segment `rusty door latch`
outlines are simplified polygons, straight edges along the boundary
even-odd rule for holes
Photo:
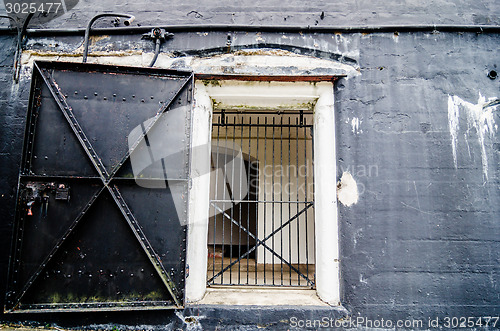
[[[50,183],[30,182],[26,184],[24,192],[24,198],[26,202],[26,212],[27,216],[33,216],[33,207],[40,203],[41,207],[41,216],[46,217],[48,213],[48,206],[51,194],[55,194],[55,200],[70,201],[70,187],[66,184],[61,183],[57,184],[52,182]]]

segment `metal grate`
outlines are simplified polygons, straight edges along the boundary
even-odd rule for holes
[[[286,112],[250,112],[223,111],[214,113],[212,135],[212,165],[209,234],[208,285],[314,286],[314,188],[312,158],[312,114],[304,111]]]

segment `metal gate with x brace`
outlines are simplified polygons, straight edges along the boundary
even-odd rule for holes
[[[18,190],[18,196],[5,311],[68,311],[178,308],[184,305],[184,292],[187,202],[189,170],[190,118],[193,76],[191,72],[74,63],[34,62],[33,72]],[[151,154],[150,162],[159,161],[151,153],[153,135],[178,151],[168,167],[161,161],[162,174],[150,176],[134,173],[132,157],[136,153]],[[137,175],[144,182],[163,183],[163,185],[137,185]],[[182,192],[180,204],[175,202],[174,192]],[[138,127],[140,134],[130,135]],[[167,128],[169,136],[160,135]]]
[[[307,123],[312,117],[311,112],[297,111],[276,112],[266,111],[239,111],[224,110],[214,113],[212,140],[212,191],[210,203],[212,215],[209,226],[209,247],[211,256],[209,260],[208,285],[252,285],[275,286],[314,286],[314,266],[311,262],[314,248],[314,238],[312,160],[312,123]],[[243,162],[232,161],[245,154]]]

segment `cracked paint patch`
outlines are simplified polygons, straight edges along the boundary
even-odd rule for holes
[[[337,184],[337,196],[339,201],[344,205],[348,207],[358,202],[359,194],[356,182],[352,176],[349,172],[343,172],[342,176],[340,180]]]
[[[477,104],[470,103],[457,96],[448,96],[448,121],[452,144],[452,150],[455,168],[458,169],[457,153],[457,149],[459,130],[459,125],[460,111],[465,112],[467,123],[467,131],[464,135],[467,137],[473,127],[477,135],[477,139],[481,149],[481,159],[484,178],[488,181],[488,157],[486,147],[485,138],[488,136],[493,137],[499,127],[495,124],[493,112],[497,106],[490,106],[495,98],[489,98],[488,102],[479,92]],[[469,141],[465,138],[467,145],[469,148]]]
[[[109,323],[110,324],[92,324],[88,326],[88,329],[93,330],[112,331],[119,330],[134,331],[136,330],[153,331],[170,330],[174,328],[174,323],[169,323],[165,325],[147,325],[143,324],[139,325],[129,325]],[[56,330],[61,330],[63,329],[55,327]]]
[[[184,316],[181,312],[177,311],[175,313],[178,318],[185,324],[185,330],[190,331],[199,330],[203,330],[203,328],[200,322],[201,319],[205,318],[205,316]]]

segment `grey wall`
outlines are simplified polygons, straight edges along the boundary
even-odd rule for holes
[[[499,81],[487,78],[487,70],[498,66],[498,35],[442,34],[401,34],[396,38],[388,33],[360,37],[360,55],[361,77],[337,84],[339,167],[351,170],[363,193],[357,205],[340,208],[344,289],[344,301],[356,311],[378,315],[411,316],[478,316],[498,312],[500,305],[499,290],[500,234],[500,168],[499,131],[485,140],[485,149],[488,159],[488,181],[484,176],[481,158],[481,145],[474,127],[467,132],[467,114],[461,108],[456,169],[454,164],[448,118],[448,95],[455,95],[476,104],[479,92],[486,97],[500,97]],[[353,134],[351,123],[353,117],[359,118],[361,133]],[[498,106],[494,120],[499,124],[500,114]]]
[[[281,34],[263,33],[258,36],[270,44],[283,44],[318,50],[318,56],[346,55],[355,60],[360,69],[360,76],[338,81],[336,88],[338,159],[339,179],[343,171],[349,171],[357,182],[361,193],[357,204],[349,207],[340,205],[343,303],[353,315],[387,319],[498,315],[500,308],[500,138],[498,130],[481,143],[466,110],[460,107],[456,168],[453,157],[448,114],[449,94],[475,104],[480,94],[486,97],[500,97],[500,79],[492,80],[487,77],[487,71],[498,68],[500,37],[497,33],[419,33],[287,34],[286,42]],[[317,25],[409,24],[500,24],[500,5],[499,1],[355,1],[324,4],[318,1],[309,2],[306,9],[302,0],[281,5],[277,2],[255,2],[249,7],[240,2],[212,2],[196,5],[192,2],[150,2],[144,4],[97,1],[81,2],[68,14],[48,23],[44,27],[83,27],[94,13],[111,10],[134,13],[142,25],[202,23],[267,24]],[[28,75],[17,86],[11,82],[14,43],[13,36],[1,35],[0,40],[0,269],[1,294],[5,285],[15,194],[29,87]],[[203,35],[195,33],[179,33],[162,49],[179,51],[226,46],[226,32]],[[30,41],[27,48],[71,52],[81,45],[81,37],[39,37]],[[103,49],[151,49],[151,43],[133,36],[112,36],[97,45]],[[257,44],[257,33],[233,33],[234,44]],[[500,126],[500,107],[497,107],[492,119]],[[486,181],[482,153],[486,154],[488,164]],[[353,131],[352,118],[358,119],[359,127]],[[297,48],[295,52],[312,53]]]
[[[348,25],[383,24],[500,24],[500,5],[498,1],[490,0],[469,1],[465,0],[349,0],[345,1],[337,0],[326,1],[314,0],[305,2],[301,0],[281,1],[258,0],[254,1],[229,0],[187,1],[178,0],[166,1],[159,0],[147,1],[101,1],[79,0],[76,6],[67,14],[45,25],[47,27],[84,27],[89,19],[97,13],[113,11],[132,13],[137,17],[137,22],[143,24],[200,24],[213,23],[217,24],[292,25]],[[71,6],[78,0],[66,0],[67,6]]]

